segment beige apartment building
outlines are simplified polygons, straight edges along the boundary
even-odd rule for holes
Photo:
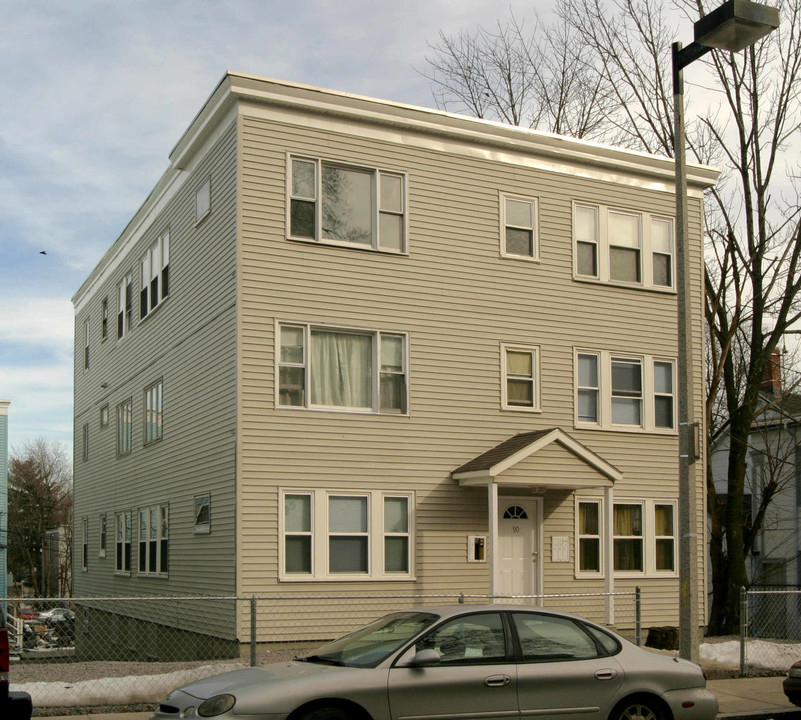
[[[673,164],[669,159],[426,109],[237,73],[226,73],[174,149],[162,178],[75,296],[75,596],[439,594],[528,595],[642,590],[644,624],[678,623],[676,323]],[[696,417],[702,417],[702,193],[718,176],[710,167],[689,167]],[[305,607],[316,627],[325,627],[330,602]],[[704,543],[699,543],[699,602],[703,602]],[[703,537],[705,509],[699,505],[694,525]],[[702,461],[692,476],[703,498]],[[614,624],[608,604],[598,611]]]

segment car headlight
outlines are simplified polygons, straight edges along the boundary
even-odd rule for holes
[[[232,709],[236,701],[235,697],[229,694],[221,694],[205,700],[197,709],[198,714],[203,717],[214,717],[224,713]]]

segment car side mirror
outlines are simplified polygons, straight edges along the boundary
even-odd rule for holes
[[[439,652],[431,647],[417,652],[409,661],[407,666],[412,667],[424,667],[438,665],[441,660],[441,656]]]

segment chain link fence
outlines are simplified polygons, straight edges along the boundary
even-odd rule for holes
[[[357,594],[310,593],[306,595],[276,595],[256,597],[52,598],[0,599],[7,616],[11,645],[11,689],[30,692],[35,709],[151,705],[159,702],[173,689],[196,679],[240,668],[290,660],[389,612],[423,606],[490,603],[493,599],[485,595]],[[615,629],[636,642],[641,637],[639,591],[608,594],[574,594],[496,597],[496,602],[546,607],[574,613],[604,625],[609,612],[613,613]]]
[[[761,587],[741,590],[741,618],[740,663],[742,675],[773,674],[777,671],[784,672],[801,657],[801,588],[776,587],[772,588]]]

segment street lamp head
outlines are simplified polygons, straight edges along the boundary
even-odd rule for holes
[[[695,42],[707,47],[712,47],[734,52],[738,52],[751,45],[778,27],[779,23],[779,13],[777,8],[747,0],[729,0],[694,23]]]

